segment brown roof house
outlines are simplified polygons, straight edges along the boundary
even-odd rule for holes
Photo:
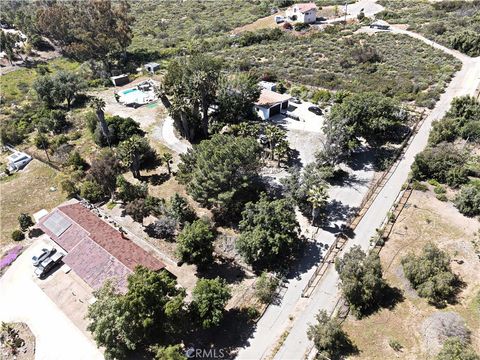
[[[266,120],[275,115],[280,114],[282,110],[286,111],[288,108],[288,101],[292,97],[286,94],[282,94],[266,89],[262,89],[259,98],[255,104],[255,110],[262,120]]]
[[[74,199],[57,207],[49,214],[40,219],[38,226],[67,253],[62,261],[68,266],[93,289],[99,289],[107,279],[115,280],[118,289],[124,292],[127,290],[127,278],[138,264],[155,271],[165,268],[164,264],[149,253],[130,240],[122,233],[105,222],[79,202]]]

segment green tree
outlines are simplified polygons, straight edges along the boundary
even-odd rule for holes
[[[105,283],[102,288],[93,293],[97,300],[88,307],[87,318],[90,322],[88,326],[98,346],[105,346],[105,359],[124,359],[132,351],[145,344],[174,335],[178,333],[184,312],[184,303],[185,293],[183,289],[179,289],[175,280],[165,271],[157,272],[138,266],[128,279],[128,291],[124,294],[120,294],[110,282]]]
[[[179,223],[182,228],[186,222],[190,223],[193,222],[196,218],[195,212],[186,199],[177,193],[175,193],[170,199],[168,204],[167,211],[168,215],[175,219]]]
[[[155,360],[188,360],[184,350],[183,350],[182,346],[178,344],[179,345],[157,346],[153,346],[151,350],[154,354]]]
[[[225,306],[228,301],[231,297],[230,291],[225,282],[225,281],[218,277],[215,279],[199,279],[192,293],[192,302],[191,304],[193,312],[199,317],[202,328],[210,328],[219,325],[223,317]]]
[[[81,184],[80,189],[80,196],[88,201],[92,203],[97,203],[104,199],[105,195],[101,186],[97,182],[89,180],[86,180]]]
[[[91,166],[88,173],[88,178],[96,182],[101,186],[104,193],[109,195],[112,199],[117,186],[117,177],[122,171],[122,167],[114,152],[110,150],[107,150],[98,155],[92,162]]]
[[[84,170],[87,166],[88,165],[84,159],[83,159],[78,151],[73,151],[69,156],[65,164],[66,166],[70,166],[74,168],[72,169],[79,170]]]
[[[376,307],[381,302],[386,286],[383,276],[380,260],[377,254],[371,253],[367,255],[363,252],[359,246],[354,246],[351,250],[344,255],[341,259],[336,258],[335,267],[340,276],[342,293],[350,305],[355,314],[360,317]]]
[[[479,360],[480,357],[471,346],[460,339],[456,337],[446,339],[441,350],[437,356],[436,355],[436,360]]]
[[[165,154],[164,152],[162,159],[165,164],[167,167],[168,174],[171,175],[171,167],[173,156],[171,153],[167,152]]]
[[[40,100],[42,100],[49,107],[60,105],[65,101],[67,102],[67,107],[70,108],[72,101],[76,98],[79,93],[85,89],[85,82],[75,73],[62,70],[53,75],[45,75],[36,79],[33,86]]]
[[[197,264],[199,267],[203,267],[212,262],[213,245],[216,235],[209,223],[203,220],[196,220],[191,223],[187,223],[177,238],[177,251],[182,260],[191,263]]]
[[[18,221],[21,229],[24,233],[30,227],[34,225],[34,223],[31,216],[29,214],[25,213],[21,213],[18,218]]]
[[[269,268],[274,269],[283,265],[291,259],[299,248],[300,242],[299,238],[300,232],[293,207],[287,199],[274,200],[270,200],[263,194],[260,199],[255,203],[247,203],[243,212],[239,227],[241,234],[236,244],[238,250],[247,263],[263,268]]]
[[[118,192],[117,197],[123,202],[127,203],[139,198],[146,198],[148,194],[148,187],[147,183],[133,184],[129,182],[121,175],[118,175],[116,182],[116,186],[118,187]]]
[[[330,318],[327,314],[325,310],[321,310],[316,316],[316,323],[309,326],[307,333],[309,339],[313,341],[314,345],[318,351],[320,356],[318,356],[319,359],[324,358],[332,359],[333,360],[340,359],[345,355],[352,351],[353,346],[348,336],[343,330],[340,321],[336,318]]]
[[[258,99],[260,95],[260,89],[256,79],[252,76],[248,74],[237,74],[233,76],[221,76],[219,84],[216,99],[218,106],[218,110],[216,116],[221,123],[232,124],[236,124],[247,119],[253,118],[253,108],[254,104]]]
[[[130,169],[134,178],[140,178],[140,170],[146,166],[146,159],[150,158],[155,156],[155,152],[150,146],[147,139],[134,134],[131,138],[120,143],[118,147],[118,155],[123,164]]]
[[[104,100],[100,98],[95,97],[93,98],[92,98],[90,102],[90,106],[94,109],[97,119],[99,123],[101,132],[103,135],[107,140],[108,145],[111,146],[110,134],[109,131],[108,126],[105,120],[105,115],[104,110],[106,105]]]
[[[417,255],[410,253],[406,256],[402,258],[401,262],[405,276],[410,282],[413,288],[418,292],[419,296],[427,298],[432,303],[438,305],[444,304],[448,300],[455,294],[456,288],[455,286],[457,279],[450,266],[450,259],[447,253],[441,250],[432,243],[428,243],[423,249],[421,254]]]
[[[319,220],[319,215],[324,211],[328,203],[328,197],[327,188],[326,184],[323,184],[319,186],[314,185],[313,187],[308,190],[308,201],[312,207],[312,224]]]
[[[11,234],[11,236],[12,240],[16,241],[20,241],[25,239],[25,237],[24,233],[20,230],[19,229],[15,229]]]
[[[259,158],[260,150],[258,143],[252,138],[236,138],[231,136],[216,134],[211,139],[202,141],[186,154],[181,155],[182,162],[179,166],[177,177],[180,182],[186,185],[188,193],[203,206],[221,212],[231,211],[242,202],[241,196],[250,188],[260,166]]]
[[[14,61],[18,51],[17,42],[20,40],[18,35],[14,33],[10,33],[3,31],[0,34],[0,46],[5,53],[6,56],[11,65],[13,65],[13,59]]]

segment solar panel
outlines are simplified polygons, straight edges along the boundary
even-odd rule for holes
[[[62,234],[72,225],[70,221],[60,213],[59,212],[55,212],[45,221],[43,225],[56,236],[58,237]]]

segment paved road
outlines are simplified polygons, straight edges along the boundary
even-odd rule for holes
[[[375,229],[380,227],[381,223],[394,202],[408,176],[416,154],[424,149],[427,143],[432,121],[442,118],[448,110],[453,98],[464,95],[473,95],[480,81],[480,57],[473,59],[437,44],[433,44],[433,46],[451,54],[463,61],[463,67],[455,76],[414,138],[396,170],[380,193],[355,230],[355,236],[347,243],[345,251],[356,245],[361,246],[366,251],[369,247],[370,238],[375,235]],[[313,323],[315,315],[321,308],[331,312],[339,296],[338,283],[338,275],[333,266],[331,266],[309,300],[301,302],[297,306],[296,312],[302,313],[295,322],[285,342],[274,359],[301,359],[311,344],[308,340],[306,334],[309,323]],[[432,45],[432,42],[419,35],[397,29],[393,31],[410,35]]]
[[[154,128],[152,133],[153,137],[163,143],[169,148],[179,154],[186,153],[191,146],[186,140],[181,140],[176,137],[174,130],[174,120],[169,116],[165,118],[161,125]]]
[[[31,257],[39,251],[46,244],[39,239],[27,249],[12,265],[0,279],[0,321],[19,321],[27,323],[36,338],[36,360],[86,360],[103,359],[103,355],[97,348],[93,341],[85,336],[73,323],[52,301],[39,287],[33,280],[33,268],[31,264]]]

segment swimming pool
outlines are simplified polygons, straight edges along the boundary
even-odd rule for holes
[[[125,95],[135,92],[139,92],[139,90],[135,88],[130,88],[132,89],[128,89],[126,90],[120,92]]]

